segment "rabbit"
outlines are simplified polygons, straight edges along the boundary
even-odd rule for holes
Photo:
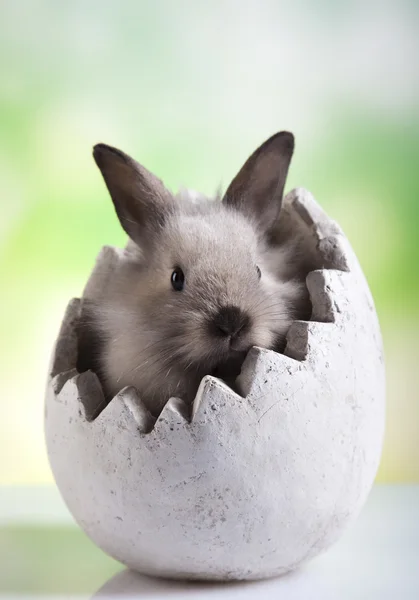
[[[294,318],[306,318],[310,309],[304,274],[298,272],[298,241],[291,238],[283,245],[272,244],[272,234],[280,217],[284,186],[294,148],[294,135],[284,131],[272,136],[253,153],[230,184],[222,199],[197,198],[185,192],[175,195],[168,191],[160,180],[132,158],[119,150],[103,144],[95,145],[93,154],[108,189],[121,225],[129,237],[125,260],[114,274],[104,297],[89,307],[89,321],[100,342],[95,368],[108,401],[125,386],[134,386],[150,412],[156,417],[170,397],[179,397],[191,405],[203,376],[211,374],[224,378],[232,387],[249,349],[254,346],[283,350],[287,331]]]

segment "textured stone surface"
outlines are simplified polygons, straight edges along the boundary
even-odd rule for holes
[[[351,247],[337,225],[326,216],[307,191],[298,188],[286,197],[286,215],[306,231],[308,244],[327,268],[311,272],[306,280],[314,308],[311,322],[294,322],[289,332],[285,356],[259,347],[250,351],[238,380],[240,395],[233,392],[222,382],[208,375],[202,382],[195,401],[190,423],[182,400],[171,398],[156,422],[146,410],[133,387],[124,389],[105,407],[95,374],[76,372],[75,327],[81,304],[73,299],[67,311],[53,357],[46,402],[46,436],[50,461],[59,489],[78,523],[101,549],[135,570],[163,576],[209,579],[252,579],[272,576],[291,570],[330,546],[358,514],[367,497],[379,463],[384,427],[385,397],[382,346],[378,322],[370,292]],[[104,291],[107,279],[124,253],[108,248],[103,250],[84,294],[90,298]]]

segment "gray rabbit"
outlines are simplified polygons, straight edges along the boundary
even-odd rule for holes
[[[252,154],[228,188],[222,200],[201,198],[200,202],[187,193],[172,195],[160,180],[123,152],[103,144],[95,145],[94,158],[104,178],[121,224],[130,239],[126,259],[110,283],[105,298],[89,308],[89,328],[98,338],[95,367],[108,400],[125,386],[133,385],[152,414],[157,415],[171,396],[181,397],[191,404],[203,375],[216,374],[232,384],[248,351],[253,345],[283,350],[287,329],[295,318],[308,318],[310,310],[299,254],[298,240],[288,235],[281,244],[274,240],[280,217],[284,186],[294,147],[294,136],[288,132],[280,132],[266,141]]]

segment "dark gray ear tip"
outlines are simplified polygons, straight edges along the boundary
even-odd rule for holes
[[[273,137],[282,150],[291,153],[294,151],[295,144],[295,140],[294,135],[290,132],[286,131],[282,131],[277,134]]]
[[[272,136],[267,140],[257,149],[256,154],[258,155],[262,154],[267,151],[272,153],[272,151],[280,156],[284,157],[291,158],[293,153],[295,144],[294,139],[294,135],[290,132],[286,131],[282,131],[277,133]]]
[[[93,151],[93,156],[97,164],[100,166],[105,158],[112,155],[124,160],[125,162],[126,158],[124,153],[117,149],[111,146],[101,143],[99,143],[94,146]]]

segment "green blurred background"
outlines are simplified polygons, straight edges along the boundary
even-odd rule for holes
[[[103,183],[90,155],[93,144],[102,141],[123,148],[160,176],[173,191],[182,185],[212,194],[221,182],[225,186],[251,151],[272,133],[285,128],[295,132],[297,145],[287,189],[299,185],[309,188],[328,213],[338,220],[352,242],[371,285],[383,330],[388,376],[388,425],[379,481],[419,481],[419,377],[417,368],[419,323],[419,244],[417,238],[419,210],[419,4],[414,1],[294,1],[165,1],[124,2],[94,1],[10,0],[0,5],[0,271],[1,275],[0,346],[0,484],[51,482],[43,438],[43,396],[49,356],[68,298],[79,295],[101,245],[125,243]]]

